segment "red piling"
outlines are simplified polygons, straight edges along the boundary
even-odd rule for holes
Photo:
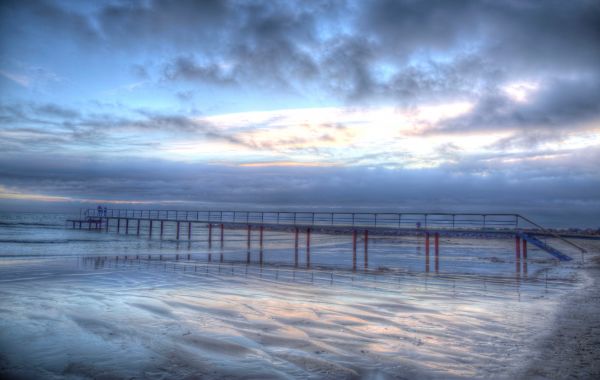
[[[259,230],[260,232],[259,238],[260,246],[261,250],[263,247],[263,235],[264,227],[261,225]]]
[[[310,266],[310,243],[311,229],[309,228],[307,228],[306,235],[306,265],[308,269]]]
[[[260,247],[259,254],[259,262],[261,266],[263,262],[263,234],[264,228],[261,224],[260,229],[259,242]]]
[[[425,235],[425,253],[426,257],[425,267],[427,274],[430,270],[430,262],[429,258],[430,254],[430,237],[429,232],[426,232]]]
[[[250,261],[250,257],[251,241],[251,225],[248,225],[247,228],[247,263],[251,262]]]
[[[368,268],[368,230],[365,230],[364,233],[364,268]]]
[[[353,230],[353,254],[352,258],[353,270],[356,270],[356,266],[357,256],[356,251],[357,253],[357,231],[355,230]]]
[[[439,234],[437,231],[434,236],[435,264],[435,272],[438,273],[439,271]]]
[[[527,242],[524,238],[522,241],[523,265],[523,271],[526,275],[528,271],[527,264]]]
[[[297,226],[295,229],[295,245],[294,264],[297,268],[298,264],[298,257],[299,239],[299,229]]]
[[[220,227],[220,238],[221,248],[223,248],[224,244],[224,224],[221,224]]]
[[[247,248],[250,249],[251,245],[251,227],[249,224],[247,227]]]
[[[519,272],[520,272],[521,251],[520,249],[521,247],[521,240],[519,236],[515,236],[515,243],[516,267],[516,271]]]

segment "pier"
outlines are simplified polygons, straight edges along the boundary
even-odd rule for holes
[[[306,267],[310,267],[311,257],[311,234],[348,235],[352,242],[352,266],[355,271],[359,264],[359,256],[362,252],[362,266],[368,269],[369,238],[377,236],[393,236],[412,235],[422,236],[426,260],[426,272],[430,270],[430,257],[433,244],[433,268],[438,272],[440,251],[440,237],[450,236],[473,239],[489,238],[512,238],[515,242],[515,262],[526,270],[528,244],[532,244],[561,261],[571,260],[570,256],[547,243],[547,238],[555,238],[584,253],[585,249],[519,214],[430,213],[303,212],[293,211],[232,211],[226,210],[190,211],[174,210],[88,209],[82,210],[80,218],[67,220],[67,224],[74,229],[83,229],[164,239],[193,242],[196,229],[205,227],[208,246],[212,248],[214,237],[222,249],[227,237],[226,230],[246,231],[247,262],[250,262],[250,250],[252,243],[253,232],[258,232],[258,243],[260,248],[259,263],[263,261],[263,241],[265,231],[289,232],[294,239],[293,253],[295,266],[298,265],[300,239],[305,238],[304,250]],[[213,234],[215,228],[218,232]]]

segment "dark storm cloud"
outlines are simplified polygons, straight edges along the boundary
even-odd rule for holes
[[[529,78],[559,81],[582,73],[597,74],[600,57],[600,4],[592,1],[534,1],[502,2],[465,0],[445,1],[386,0],[363,2],[328,1],[293,3],[282,1],[257,2],[213,1],[157,1],[143,2],[115,2],[98,6],[91,12],[65,11],[61,5],[43,1],[34,1],[2,8],[4,18],[16,13],[29,13],[34,22],[70,36],[89,36],[85,47],[102,50],[107,48],[154,52],[166,58],[161,69],[162,79],[212,84],[233,83],[243,86],[266,86],[283,91],[309,89],[324,90],[337,97],[351,101],[363,101],[372,97],[388,99],[401,103],[424,99],[435,101],[437,97],[444,99],[452,95],[477,98],[496,88],[499,82]],[[149,70],[140,64],[136,69],[146,79]]]
[[[574,163],[555,158],[550,166],[532,162],[515,171],[494,170],[472,161],[469,168],[445,166],[437,169],[415,170],[392,170],[363,167],[343,168],[270,167],[250,168],[137,159],[99,160],[90,159],[74,160],[54,155],[24,161],[15,155],[0,158],[0,175],[3,179],[2,186],[9,189],[14,188],[26,193],[61,195],[73,197],[139,201],[218,202],[249,202],[270,205],[311,206],[334,204],[350,210],[359,207],[384,207],[388,210],[434,211],[471,208],[478,211],[490,211],[519,212],[536,215],[549,207],[571,207],[574,212],[582,212],[587,208],[589,216],[600,211],[600,197],[596,189],[600,184],[600,180],[588,169],[565,177],[563,170]],[[591,156],[600,158],[600,152],[594,151]],[[477,172],[487,169],[485,177]],[[439,187],[444,188],[443,195],[439,191]]]
[[[199,64],[191,57],[178,57],[172,62],[165,65],[164,72],[164,78],[170,80],[197,81],[207,83],[225,85],[236,83],[236,79],[232,74],[228,73],[219,66],[213,63],[205,65]]]

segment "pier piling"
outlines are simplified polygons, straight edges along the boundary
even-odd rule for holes
[[[357,254],[357,231],[355,230],[353,230],[353,253],[352,260],[353,268],[354,272],[356,270]]]
[[[368,268],[368,246],[369,234],[368,230],[365,230],[364,233],[364,267],[365,269]]]
[[[515,236],[515,247],[516,267],[516,271],[520,273],[520,269],[521,263],[520,264],[521,258],[521,240],[519,236]]]
[[[296,268],[298,265],[298,259],[299,241],[299,229],[297,226],[295,229],[295,233],[294,252],[294,264]]]
[[[224,246],[224,224],[221,223],[220,226],[220,243],[222,249]]]
[[[439,273],[439,234],[437,231],[434,236],[434,242],[435,262],[435,273]]]
[[[310,268],[310,244],[311,230],[309,227],[306,231],[306,267],[309,268]]]
[[[211,248],[212,246],[212,224],[209,223],[208,226],[208,247]]]
[[[425,235],[425,267],[427,274],[430,270],[430,259],[429,261],[430,253],[430,237],[429,232],[426,232]]]

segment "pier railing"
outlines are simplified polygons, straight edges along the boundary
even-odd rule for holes
[[[258,224],[262,226],[274,225],[283,226],[302,226],[308,229],[321,227],[336,228],[360,228],[366,231],[374,229],[421,230],[437,232],[452,231],[491,233],[515,233],[516,237],[536,241],[528,235],[539,235],[558,239],[585,253],[584,248],[566,239],[555,232],[547,229],[520,214],[482,213],[430,213],[348,212],[332,211],[328,212],[308,211],[251,211],[229,210],[196,210],[108,209],[100,208],[82,210],[82,215],[87,221],[89,229],[94,222],[98,227],[106,218],[106,229],[110,219],[126,219],[126,227],[131,219],[138,219],[138,232],[141,220],[154,221],[161,221],[161,236],[163,222],[168,221],[177,222],[177,239],[179,239],[179,222],[189,222],[190,232],[192,223],[225,224]],[[80,229],[82,222],[80,217]],[[78,221],[70,221],[74,224]]]
[[[492,229],[515,230],[521,228],[539,228],[527,219],[518,214],[487,214],[465,213],[402,213],[336,212],[264,211],[214,210],[172,210],[108,209],[88,209],[83,212],[83,217],[136,218],[141,219],[164,220],[195,221],[213,223],[258,223],[263,224],[355,227],[382,228],[428,228],[451,229],[477,229],[488,230]]]

